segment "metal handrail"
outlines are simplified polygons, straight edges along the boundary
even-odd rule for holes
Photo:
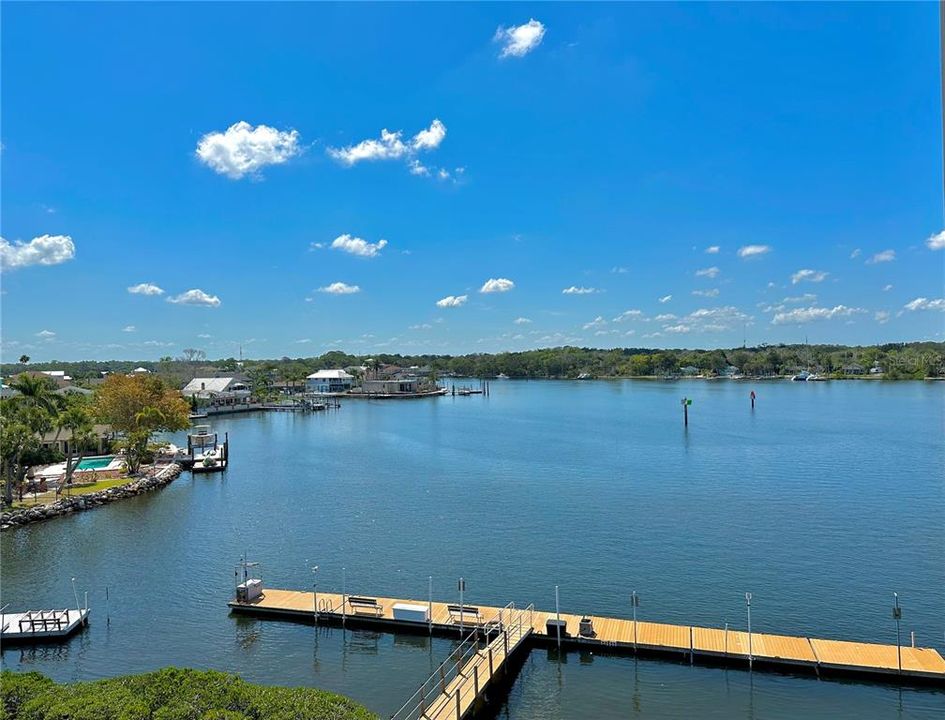
[[[441,691],[456,677],[462,675],[461,668],[465,665],[468,658],[479,652],[478,629],[473,629],[438,667],[433,672],[411,697],[391,716],[391,720],[414,720],[423,716],[426,708],[425,704],[429,695],[435,697],[441,692],[432,692],[438,683],[441,687]]]

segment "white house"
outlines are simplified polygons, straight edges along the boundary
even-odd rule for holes
[[[307,376],[306,381],[306,388],[309,392],[318,393],[327,393],[346,392],[352,388],[353,376],[344,370],[340,369],[325,369],[316,372]]]
[[[199,377],[189,381],[182,390],[182,395],[186,397],[196,397],[201,399],[222,398],[235,398],[248,397],[251,390],[242,377]]]

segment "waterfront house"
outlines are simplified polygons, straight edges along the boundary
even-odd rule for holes
[[[418,378],[409,376],[401,376],[396,378],[380,379],[367,379],[362,382],[362,391],[367,394],[382,394],[387,395],[416,393],[420,390]]]
[[[324,369],[308,375],[306,379],[306,388],[308,392],[320,394],[348,392],[351,389],[354,377],[343,369]]]
[[[52,429],[44,434],[41,443],[43,447],[57,450],[66,456],[70,451],[78,453],[78,448],[72,447],[73,431],[67,427],[59,429]],[[109,425],[99,424],[94,424],[92,430],[92,437],[98,454],[102,454],[108,447],[113,435],[112,429]]]
[[[226,376],[222,377],[196,377],[185,385],[181,392],[184,397],[213,400],[217,403],[225,404],[225,401],[241,401],[249,398],[251,390],[245,378],[238,376]]]
[[[139,366],[132,371],[131,375],[137,375],[150,374],[151,372],[149,369]]]
[[[865,371],[862,365],[855,363],[851,364],[843,367],[842,370],[845,375],[863,375]]]

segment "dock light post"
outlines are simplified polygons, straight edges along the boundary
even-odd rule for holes
[[[631,603],[633,615],[633,626],[634,646],[634,650],[637,651],[637,606],[638,608],[641,600],[634,589],[631,594]]]
[[[462,638],[464,634],[464,603],[465,581],[463,577],[459,577],[458,586],[460,601],[460,637]]]
[[[692,404],[692,400],[684,397],[681,401],[684,411],[684,426],[688,428],[688,407]]]
[[[433,612],[432,589],[432,576],[428,576],[428,631],[432,636],[432,622]]]
[[[346,616],[346,568],[342,566],[342,615],[343,625],[345,624]]]
[[[71,580],[72,587],[74,594],[76,606],[77,611],[81,618],[81,606],[78,597],[75,584],[75,577],[72,577]]]
[[[897,633],[897,651],[898,671],[900,675],[902,671],[901,654],[901,634],[900,630],[901,618],[902,613],[899,603],[898,593],[894,591],[894,606],[892,612],[893,617],[896,621]]]
[[[557,642],[558,648],[560,651],[561,639],[560,612],[559,601],[559,586],[555,584],[555,598],[556,618],[556,622]]]
[[[751,606],[752,592],[746,592],[745,596],[747,611],[748,628],[749,658],[749,668],[752,669],[753,663],[752,644],[751,621]]]
[[[316,626],[318,622],[317,595],[317,578],[318,566],[316,565],[311,567],[311,570],[313,574],[313,611],[315,619]]]

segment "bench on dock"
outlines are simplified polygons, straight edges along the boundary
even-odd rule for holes
[[[383,608],[378,602],[376,598],[357,596],[347,596],[347,602],[353,614],[363,611],[368,612],[372,612],[377,616],[383,615]]]
[[[447,607],[450,617],[454,624],[458,624],[460,620],[465,624],[482,624],[482,616],[478,607],[465,605],[448,605]]]

